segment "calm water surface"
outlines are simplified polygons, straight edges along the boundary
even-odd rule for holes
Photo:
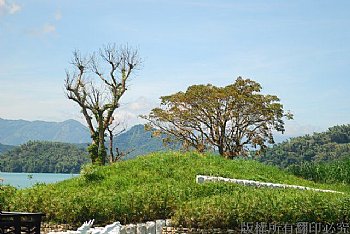
[[[67,179],[69,179],[79,175],[80,174],[65,174],[43,173],[12,173],[0,172],[0,178],[3,179],[2,183],[0,179],[0,184],[5,185],[11,185],[18,188],[23,188],[30,187],[37,183],[53,183]]]

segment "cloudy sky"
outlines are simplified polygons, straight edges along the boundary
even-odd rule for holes
[[[233,82],[237,76],[253,79],[262,85],[264,93],[274,94],[280,97],[285,109],[293,112],[296,119],[287,123],[287,134],[296,135],[323,130],[336,124],[350,124],[350,101],[349,97],[350,83],[350,1],[293,1],[175,0],[103,0],[99,1],[85,0],[0,0],[0,118],[13,119],[60,121],[71,119],[83,121],[78,106],[65,98],[64,89],[65,70],[71,68],[69,63],[75,48],[84,53],[90,53],[109,43],[128,44],[138,48],[144,62],[141,70],[137,72],[130,83],[128,91],[122,99],[122,105],[116,115],[127,117],[129,126],[139,122],[137,115],[147,113],[153,107],[158,106],[158,97],[186,89],[190,85],[211,83],[218,86],[224,86]]]

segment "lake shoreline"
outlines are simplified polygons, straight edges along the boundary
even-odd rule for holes
[[[68,179],[74,178],[75,177],[79,175],[79,174],[56,173],[24,173],[0,172],[0,185],[9,185],[20,189],[25,188],[31,187],[39,183],[46,183],[44,184],[54,183]]]

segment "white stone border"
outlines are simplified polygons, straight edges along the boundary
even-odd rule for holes
[[[71,230],[64,232],[56,232],[52,231],[47,234],[162,234],[163,228],[172,226],[170,218],[165,220],[149,221],[145,223],[129,224],[125,225],[121,225],[118,221],[104,227],[92,227],[95,220],[91,220],[87,222],[83,222],[85,223],[75,231]]]
[[[279,184],[262,182],[250,180],[234,179],[221,177],[209,176],[201,175],[197,175],[196,178],[196,182],[200,184],[207,182],[217,182],[221,181],[226,182],[240,184],[247,186],[263,187],[276,188],[292,188],[302,190],[309,190],[321,192],[337,193],[344,194],[343,192],[336,191],[332,190],[328,190],[318,189],[302,186],[283,184]]]

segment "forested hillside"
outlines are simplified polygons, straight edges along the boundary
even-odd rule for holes
[[[39,142],[31,141],[13,149],[0,155],[0,171],[7,172],[31,172],[54,173],[79,173],[82,165],[89,162],[88,156],[86,150],[74,144],[51,142]]]
[[[319,133],[315,133],[312,135],[308,135],[300,137],[292,138],[279,144],[277,144],[267,150],[266,153],[258,160],[271,164],[277,165],[282,167],[286,167],[292,164],[298,164],[302,162],[314,161],[315,162],[329,162],[349,156],[350,156],[350,125],[342,125],[329,128],[326,132]]]
[[[167,149],[163,145],[161,138],[151,136],[151,132],[144,130],[144,125],[140,124],[132,127],[126,132],[121,134],[115,138],[114,143],[114,147],[118,147],[121,152],[130,152],[124,159],[128,159],[136,157],[136,156],[146,154],[152,152],[164,150]]]
[[[9,145],[5,145],[0,143],[0,154],[4,152],[8,151],[14,148],[16,146]]]
[[[90,162],[89,156],[86,151],[87,144],[74,144],[43,141],[30,141],[18,147],[3,145],[0,144],[0,171],[9,172],[38,172],[61,173],[79,173],[82,164]],[[164,149],[161,138],[152,138],[150,132],[145,131],[143,125],[136,125],[124,133],[116,137],[115,136],[114,147],[118,147],[120,152],[129,152],[122,160],[133,158],[137,156]],[[105,145],[109,145],[107,141]]]

